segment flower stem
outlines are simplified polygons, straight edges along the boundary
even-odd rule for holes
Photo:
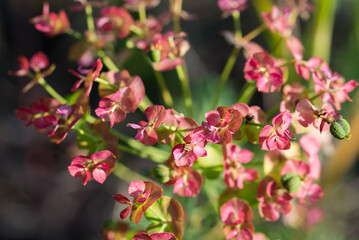
[[[153,69],[154,70],[154,74],[160,89],[162,96],[163,99],[166,105],[171,108],[173,107],[173,99],[169,90],[166,84],[162,73]]]
[[[243,42],[245,43],[250,41],[256,37],[266,29],[268,27],[264,24],[263,24],[259,26],[253,30],[249,33],[245,35],[242,39]]]
[[[89,4],[88,3],[85,7],[85,11],[86,15],[87,24],[89,32],[94,33],[95,33],[95,26],[93,16],[92,10],[92,6]]]
[[[326,91],[322,90],[324,91],[322,91],[308,99],[308,100],[312,102],[314,100],[319,97],[323,95]]]
[[[182,10],[183,0],[173,0],[172,2],[173,10],[172,8],[173,20],[173,24],[174,32],[177,33],[181,32],[180,17]]]
[[[81,39],[82,38],[82,34],[75,30],[71,28],[69,28],[66,33],[73,37],[77,39]]]
[[[112,84],[106,80],[101,78],[97,78],[93,81],[95,81],[99,83],[105,84],[106,86],[111,87],[114,91],[118,91],[119,89],[118,87]]]
[[[140,21],[142,24],[146,24],[146,3],[144,1],[140,1],[138,6],[139,8],[139,15]]]
[[[118,72],[119,70],[119,69],[110,57],[109,58],[103,50],[98,50],[98,55],[102,60],[105,66],[111,71],[113,71]]]
[[[212,105],[212,109],[215,109],[218,103],[220,96],[233,68],[237,59],[238,55],[240,51],[240,47],[236,46],[235,46],[230,55],[224,68],[220,77],[220,80],[217,86],[215,94]],[[240,13],[239,11],[235,11],[232,15],[233,16],[234,26],[235,36],[236,40],[240,40],[242,38],[242,34],[240,24]]]
[[[266,125],[258,123],[251,122],[247,122],[244,124],[249,125],[262,127],[265,127]]]
[[[138,107],[143,113],[146,109],[147,108],[152,105],[153,105],[153,104],[149,98],[148,99],[147,95],[145,95],[140,104]]]
[[[279,65],[278,67],[282,68],[283,67],[289,66],[295,63],[296,61],[296,59],[291,59],[293,60],[290,60],[286,62]]]
[[[113,172],[114,175],[127,182],[127,183],[131,183],[133,180],[148,181],[152,181],[142,175],[138,174],[138,173],[133,171],[129,168],[123,164],[119,162],[116,162]]]
[[[240,12],[238,11],[234,11],[232,14],[234,26],[235,36],[236,40],[240,40],[242,37],[241,27],[240,20]]]
[[[162,163],[168,160],[168,159],[170,155],[167,151],[156,148],[152,146],[143,145],[143,144],[123,134],[118,132],[119,131],[112,130],[111,133],[115,134],[117,137],[120,143],[125,144],[123,145],[119,144],[119,149],[144,158],[149,158],[153,161],[158,163]]]
[[[255,82],[251,82],[247,81],[247,82],[243,88],[242,89],[240,94],[239,94],[240,96],[237,102],[245,103],[248,104],[251,99],[252,98],[254,94],[256,89],[256,85]]]
[[[193,116],[192,103],[190,88],[188,76],[185,71],[184,68],[185,67],[181,65],[177,65],[176,68],[177,74],[180,81],[184,97],[185,105],[188,116],[191,117]]]
[[[240,48],[236,47],[234,48],[233,48],[232,52],[226,64],[220,77],[220,80],[217,86],[214,99],[212,105],[212,109],[215,109],[226,82],[227,81],[239,54]]]
[[[46,81],[42,76],[41,78],[39,78],[38,82],[51,96],[62,104],[66,104],[67,102],[67,100],[65,99],[52,88]]]

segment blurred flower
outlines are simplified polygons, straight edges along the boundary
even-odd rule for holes
[[[42,15],[32,18],[31,21],[34,25],[35,23],[35,28],[40,31],[45,33],[48,36],[53,37],[66,32],[70,27],[70,23],[65,12],[62,10],[57,14],[49,11],[49,5],[46,1],[43,6],[43,11]]]
[[[71,175],[76,178],[81,178],[84,186],[89,181],[93,179],[101,184],[105,181],[107,177],[113,170],[116,158],[109,150],[105,150],[90,155],[90,157],[81,155],[76,157],[72,160],[71,164],[68,168]]]

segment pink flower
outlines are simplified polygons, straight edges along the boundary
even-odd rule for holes
[[[157,71],[166,71],[174,69],[177,65],[182,65],[183,63],[182,57],[186,54],[190,47],[189,43],[183,38],[187,35],[183,33],[174,34],[173,32],[169,32],[165,34],[158,33],[154,35],[152,40],[146,50],[151,50],[152,52],[153,64],[153,68]]]
[[[175,136],[178,131],[181,131],[182,134],[186,135],[188,134],[198,127],[198,125],[196,121],[191,118],[187,117],[184,117],[183,114],[179,113],[172,109],[167,109],[166,111],[166,115],[164,119],[162,125],[165,127],[159,131],[157,131],[158,137],[158,142],[162,144],[166,144],[170,143],[173,144],[172,146],[176,144]]]
[[[314,127],[315,127],[320,130],[320,132],[329,130],[330,124],[335,120],[339,119],[341,116],[339,113],[335,112],[332,106],[328,104],[324,105],[321,109],[318,109],[314,106],[312,104],[308,99],[303,99],[298,102],[298,103],[295,110],[295,113],[297,120],[302,126],[307,127],[311,124],[313,123]]]
[[[181,196],[186,197],[193,197],[199,194],[201,188],[203,184],[203,179],[202,175],[198,172],[190,170],[192,169],[190,168],[184,167],[180,167],[177,171],[178,177],[174,184],[174,188],[173,193],[175,193]]]
[[[136,100],[137,106],[140,104],[145,94],[145,88],[143,84],[142,79],[138,76],[133,76],[132,78],[127,70],[123,70],[119,72],[109,71],[101,74],[101,78],[105,79],[106,80],[113,85],[117,86],[120,89],[126,87],[130,87],[133,92]],[[114,90],[106,85],[101,83],[99,85],[99,95],[102,97],[110,97],[114,94]]]
[[[87,182],[93,179],[101,184],[105,181],[107,177],[113,170],[116,158],[110,151],[104,150],[90,155],[90,157],[86,156],[78,156],[73,159],[68,169],[71,175],[76,178],[81,178],[83,182],[83,186],[87,184]]]
[[[337,110],[341,110],[341,103],[345,102],[345,100],[352,101],[348,95],[348,93],[353,91],[358,85],[358,84],[355,80],[351,80],[345,83],[343,77],[337,73],[333,73],[327,64],[322,64],[321,71],[325,74],[323,75],[317,70],[313,75],[313,80],[315,85],[314,89],[317,94],[324,92],[321,96],[322,101],[325,103],[329,102],[333,104]]]
[[[108,98],[102,98],[99,103],[99,107],[95,111],[96,115],[105,121],[109,121],[112,128],[114,123],[118,123],[123,121],[126,116],[126,111],[133,112],[137,109],[137,105],[134,93],[131,88],[127,87],[121,89],[114,94]]]
[[[80,74],[74,71],[70,69],[69,71],[76,77],[77,77],[81,80],[79,80],[72,86],[71,91],[74,91],[78,89],[82,82],[83,84],[84,82],[84,90],[86,94],[86,96],[89,96],[90,93],[92,88],[93,82],[99,75],[101,70],[102,70],[103,64],[101,60],[99,58],[94,64],[92,68],[93,69],[83,69],[79,68],[78,70],[80,73],[82,73]],[[81,75],[81,74],[86,74],[85,76]]]
[[[218,0],[218,6],[221,10],[230,14],[231,14],[235,11],[243,11],[245,10],[247,6],[246,7],[247,0]]]
[[[139,4],[145,4],[146,8],[152,8],[157,6],[160,2],[160,0],[123,0],[126,2],[125,7],[135,11],[138,11],[139,7]]]
[[[107,32],[116,29],[117,37],[121,39],[126,37],[130,34],[130,30],[131,26],[135,23],[131,15],[124,8],[112,6],[108,7],[101,10],[101,16],[97,21],[96,23],[97,27],[103,31]]]
[[[40,51],[36,53],[31,57],[30,62],[26,57],[22,56],[19,56],[18,59],[20,69],[16,71],[8,71],[9,75],[20,76],[27,76],[32,78],[32,81],[26,85],[23,89],[23,92],[26,92],[38,83],[39,79],[47,76],[51,74],[55,69],[55,65],[53,64],[49,66],[49,60],[47,56],[47,55]],[[34,73],[34,74],[29,70],[31,69]]]
[[[178,166],[185,166],[190,167],[198,158],[199,157],[203,157],[207,155],[207,153],[205,149],[204,148],[206,144],[205,136],[201,133],[196,133],[196,129],[194,132],[186,136],[183,140],[186,143],[182,144],[177,144],[172,150],[172,156],[177,167]]]
[[[81,106],[64,104],[57,108],[56,113],[56,114],[60,116],[57,122],[52,129],[47,132],[46,135],[50,137],[50,141],[51,141],[58,144],[62,142],[64,140],[68,133],[71,128],[81,119],[83,115],[83,111]]]
[[[233,239],[240,240],[252,240],[253,236],[252,232],[254,231],[254,227],[251,221],[253,217],[253,213],[251,207],[245,202],[238,198],[232,198],[221,206],[220,211],[221,220],[226,224],[224,228],[225,235],[227,240]]]
[[[256,180],[259,176],[258,172],[254,169],[247,169],[241,164],[245,164],[250,162],[254,154],[247,149],[241,150],[239,146],[235,144],[230,143],[224,146],[223,146],[224,164],[224,180],[227,186],[231,188],[239,187],[238,188],[243,190],[243,181],[252,181]]]
[[[319,179],[321,171],[321,163],[318,154],[319,151],[321,146],[319,142],[313,137],[309,135],[303,135],[299,141],[299,143],[302,148],[306,154],[308,158],[308,162],[310,170],[309,175],[311,178],[315,179]]]
[[[273,118],[272,123],[273,126],[268,125],[263,128],[259,136],[259,143],[262,149],[269,151],[276,149],[283,150],[289,149],[291,145],[288,138],[291,138],[291,133],[288,129],[290,126],[292,117],[290,113],[285,111]]]
[[[292,26],[289,22],[290,15],[291,13],[290,9],[287,8],[283,10],[283,12],[282,13],[278,7],[279,6],[273,6],[271,12],[265,12],[261,13],[262,18],[264,22],[270,30],[272,32],[277,32],[284,37],[287,37],[291,35],[292,27]]]
[[[319,200],[322,196],[323,195],[323,191],[322,190],[318,184],[313,184],[313,179],[310,175],[311,170],[309,166],[306,162],[297,160],[288,160],[282,169],[281,174],[282,176],[286,174],[287,173],[291,172],[300,177],[301,181],[301,186],[297,192],[291,194],[292,197],[299,198],[301,203],[305,203],[305,199],[308,195],[310,201],[315,201]]]
[[[306,80],[309,80],[311,72],[313,74],[317,69],[323,62],[323,61],[321,58],[317,57],[312,57],[307,61],[301,60],[301,59],[295,62],[295,67],[297,74]]]
[[[289,201],[291,198],[288,192],[284,189],[280,189],[276,181],[272,178],[267,176],[261,181],[258,187],[257,194],[257,198],[259,201],[259,205],[258,207],[260,216],[264,218],[268,221],[275,221],[279,219],[280,213],[285,214],[289,213],[291,209],[291,205]]]
[[[290,112],[294,111],[295,108],[299,100],[303,99],[306,95],[304,87],[299,83],[295,82],[296,83],[285,85],[283,89],[283,95],[282,99],[283,99],[280,104],[280,110],[281,112],[286,111]]]
[[[167,232],[159,233],[155,233],[150,236],[147,233],[143,232],[139,232],[141,233],[137,233],[132,239],[133,240],[177,240],[177,238],[173,233]]]
[[[32,18],[31,21],[34,25],[35,23],[35,28],[40,31],[45,33],[48,36],[52,37],[66,32],[70,27],[70,23],[65,12],[62,10],[57,14],[49,11],[49,5],[46,1],[43,6],[43,11],[42,15]]]
[[[283,82],[283,75],[282,71],[279,67],[275,66],[275,62],[267,53],[263,52],[257,52],[250,57],[245,64],[244,70],[246,79],[257,80],[257,85],[258,91],[267,93],[274,92],[279,90]]]
[[[207,128],[209,132],[206,136],[206,139],[208,142],[222,144],[224,145],[230,143],[232,140],[232,134],[238,130],[240,126],[242,121],[242,117],[238,111],[234,109],[229,109],[225,107],[218,107],[216,112],[215,110],[206,113],[205,115],[207,123],[203,122],[202,125]]]
[[[137,224],[141,219],[146,210],[151,207],[151,205],[157,201],[158,199],[162,197],[163,193],[162,189],[158,186],[151,182],[147,181],[143,182],[141,181],[132,181],[129,187],[128,191],[129,195],[134,198],[132,202],[126,197],[124,195],[120,194],[113,195],[113,198],[120,203],[128,206],[122,211],[120,215],[121,219],[125,219],[128,215],[131,209],[131,214],[130,219],[133,223]]]
[[[238,225],[246,221],[248,222],[252,220],[253,216],[252,210],[250,206],[239,198],[233,198],[225,203],[221,206],[220,211],[221,220],[226,224],[234,225]]]
[[[31,104],[30,108],[22,107],[16,109],[15,112],[16,116],[22,121],[27,123],[26,127],[33,125],[40,132],[45,131],[49,127],[57,125],[58,116],[56,114],[56,110],[61,104],[57,100],[50,98],[41,98],[39,101]]]
[[[130,123],[127,124],[127,127],[132,127],[133,129],[137,129],[137,133],[135,137],[135,140],[139,141],[143,144],[149,145],[153,145],[156,143],[157,139],[157,134],[155,130],[153,129],[156,129],[160,126],[166,115],[166,111],[164,107],[160,105],[151,105],[144,112],[149,122],[141,121],[140,120],[139,125]]]

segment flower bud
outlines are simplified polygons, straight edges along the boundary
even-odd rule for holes
[[[157,178],[160,182],[165,183],[169,181],[170,179],[170,171],[168,167],[164,165],[160,164],[162,165],[158,165],[152,169],[152,175]]]
[[[330,126],[330,131],[333,136],[338,139],[350,138],[350,126],[348,122],[343,118],[340,118],[332,123]]]
[[[281,180],[283,185],[288,191],[290,193],[294,193],[298,191],[301,185],[301,181],[299,177],[292,172],[290,172],[283,175]]]

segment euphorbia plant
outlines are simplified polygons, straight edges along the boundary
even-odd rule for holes
[[[18,118],[49,136],[51,141],[58,144],[65,139],[69,131],[76,131],[78,147],[87,150],[87,154],[74,157],[67,171],[74,177],[82,179],[83,186],[93,179],[102,184],[116,172],[116,168],[124,168],[119,150],[151,160],[157,164],[152,171],[154,179],[134,172],[116,176],[130,183],[128,193],[132,200],[121,193],[113,194],[114,199],[125,207],[118,216],[123,220],[129,215],[134,224],[139,223],[143,215],[150,223],[145,230],[134,227],[135,235],[121,228],[120,235],[130,239],[181,239],[186,233],[186,228],[195,210],[183,208],[184,198],[204,196],[215,209],[217,216],[215,223],[222,228],[226,239],[265,239],[264,235],[255,232],[253,214],[265,221],[275,221],[292,210],[292,204],[318,201],[323,195],[323,191],[317,182],[321,174],[320,144],[316,137],[321,133],[329,130],[338,139],[350,138],[350,125],[339,112],[342,102],[352,101],[349,95],[359,84],[354,80],[346,81],[341,75],[331,70],[328,63],[316,55],[304,61],[303,54],[304,48],[298,37],[292,34],[298,16],[310,8],[305,0],[282,7],[274,5],[270,12],[261,13],[262,25],[243,36],[240,26],[240,13],[250,6],[246,0],[219,0],[218,5],[225,17],[233,16],[234,32],[226,32],[225,37],[235,46],[221,75],[213,99],[214,106],[202,116],[193,110],[191,92],[187,65],[184,57],[190,46],[180,24],[181,18],[189,18],[187,12],[182,11],[182,0],[171,0],[169,13],[159,16],[147,16],[148,10],[157,6],[160,1],[148,0],[126,0],[122,7],[106,5],[84,0],[75,9],[86,12],[87,32],[81,33],[71,28],[66,14],[62,9],[58,15],[49,11],[49,5],[45,2],[42,15],[31,19],[36,29],[51,37],[61,34],[68,34],[78,39],[86,46],[76,60],[79,64],[90,63],[69,72],[77,78],[71,89],[71,96],[62,97],[44,79],[55,70],[44,52],[38,52],[29,60],[25,57],[19,57],[20,70],[10,71],[10,75],[30,77],[32,81],[23,89],[27,91],[36,84],[43,86],[51,96],[42,98],[28,107],[20,107],[14,111]],[[141,76],[132,75],[125,69],[120,69],[121,64],[110,57],[118,53],[110,51],[125,45],[131,51],[141,50],[156,78],[159,91],[165,104],[153,103],[147,96]],[[243,77],[248,81],[231,106],[218,106],[218,100],[242,48],[246,59],[243,70]],[[252,40],[266,30],[285,41],[287,50],[293,59],[266,50]],[[176,71],[183,95],[185,114],[177,112],[178,101],[174,101],[162,75],[163,71]],[[272,111],[266,112],[259,106],[250,106],[250,100],[256,90],[263,94],[279,92],[283,98]],[[148,119],[133,123],[126,123],[127,127],[137,130],[134,139],[125,135],[115,127],[138,109]],[[98,119],[91,115],[89,101],[97,83],[100,97],[94,112]],[[212,194],[206,186],[206,181],[216,181],[223,193]],[[291,64],[293,72],[305,81],[296,82],[288,81],[286,72]],[[163,27],[173,22],[174,31],[162,32]],[[172,196],[163,196],[163,188],[173,188]],[[92,10],[93,6],[101,7],[99,15],[94,18]],[[308,134],[312,124],[317,131],[315,135]],[[104,238],[109,239],[110,230],[104,232]],[[124,43],[115,47],[113,42]],[[200,125],[195,119],[202,119]]]

